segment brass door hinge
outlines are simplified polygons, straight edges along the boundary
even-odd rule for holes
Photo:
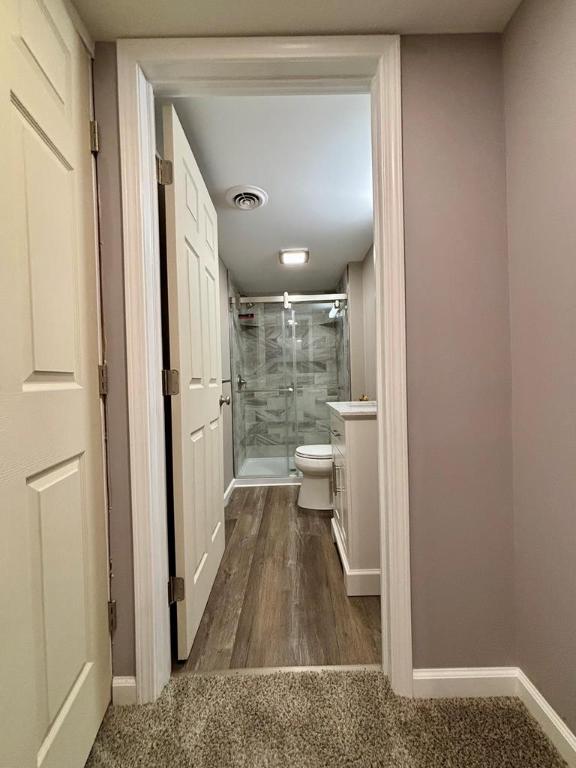
[[[169,605],[184,600],[185,596],[185,583],[183,577],[170,576],[168,584],[168,595]]]
[[[179,371],[175,369],[163,369],[162,374],[162,384],[163,394],[166,396],[173,396],[179,394]]]
[[[173,184],[173,166],[171,161],[163,159],[157,155],[156,158],[156,167],[157,183],[163,186]]]
[[[99,153],[100,143],[99,126],[97,120],[90,120],[90,148],[92,153],[95,154]]]
[[[115,600],[108,600],[108,616],[109,632],[111,636],[115,633],[117,626],[117,608]]]
[[[108,377],[108,370],[107,363],[103,363],[98,366],[98,372],[99,392],[100,396],[106,396],[108,393],[108,386],[109,382]]]

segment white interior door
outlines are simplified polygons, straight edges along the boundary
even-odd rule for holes
[[[107,623],[108,580],[105,507],[98,376],[97,276],[91,158],[89,138],[91,62],[61,0],[0,0],[0,343],[0,767],[5,768],[81,768],[87,756],[110,698],[110,645]]]
[[[178,658],[184,661],[188,656],[224,551],[224,533],[222,421],[219,399],[222,392],[219,308],[219,279],[216,212],[174,108],[168,105],[163,111],[164,157],[173,163],[173,183],[165,188],[170,354],[171,366],[180,372],[180,393],[172,398],[173,472],[176,572],[185,582],[185,599],[177,604]]]

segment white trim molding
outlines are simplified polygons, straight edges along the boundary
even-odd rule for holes
[[[162,363],[159,234],[155,163],[155,132],[153,92],[139,65],[118,56],[118,87],[122,189],[127,367],[134,574],[136,675],[138,704],[154,701],[170,677],[171,655],[169,609],[167,596],[168,570],[167,515],[163,402],[161,378]]]
[[[362,92],[371,94],[374,204],[374,246],[377,287],[377,335],[379,348],[377,369],[381,554],[382,668],[389,676],[395,693],[412,695],[412,652],[409,542],[402,162],[400,78],[400,38],[396,35],[365,36],[149,39],[121,40],[117,42],[119,117],[122,185],[131,471],[133,521],[136,633],[136,674],[139,703],[155,700],[170,674],[170,638],[166,596],[167,568],[166,492],[163,413],[160,388],[161,352],[158,211],[154,173],[154,96],[170,97],[201,94],[330,93]]]
[[[378,437],[378,464],[380,511],[381,604],[384,671],[388,672],[394,692],[406,696],[412,696],[412,640],[407,415],[406,364],[406,333],[401,100],[400,37],[394,37],[379,60],[372,84],[372,136],[374,209],[382,213],[374,216],[374,247],[376,290]]]
[[[235,487],[236,483],[235,479],[232,479],[224,493],[224,506],[226,507],[228,504],[231,498],[233,491]]]
[[[528,710],[540,725],[543,730],[563,758],[571,768],[576,768],[576,736],[569,728],[559,715],[525,674],[518,668],[517,694],[523,702]]]
[[[511,696],[516,695],[518,670],[514,667],[484,667],[480,668],[448,668],[414,669],[413,675],[414,683],[414,696],[425,698],[460,697]]]
[[[331,528],[333,540],[335,541],[342,566],[346,591],[347,596],[380,595],[381,589],[381,573],[379,569],[351,569],[349,563],[338,525],[336,525],[335,518],[331,518]]]
[[[137,702],[137,697],[136,678],[133,676],[114,676],[112,683],[112,702],[113,706],[122,706],[135,705]]]
[[[63,0],[68,14],[75,28],[91,57],[94,58],[95,54],[95,42],[90,33],[84,21],[73,2],[73,0]]]
[[[425,698],[458,697],[514,696],[519,697],[563,758],[571,768],[576,768],[576,736],[523,671],[516,667],[484,667],[482,668],[455,668],[415,669],[413,673],[414,684],[413,688],[415,696]]]

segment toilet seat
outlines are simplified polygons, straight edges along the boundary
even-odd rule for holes
[[[332,445],[303,445],[296,448],[295,454],[303,458],[321,460],[332,459]]]

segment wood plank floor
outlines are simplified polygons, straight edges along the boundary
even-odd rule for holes
[[[299,510],[296,504],[298,488],[293,486],[237,488],[226,510],[227,546],[188,661],[174,666],[174,671],[206,671],[256,667],[373,664],[380,662],[380,602],[378,597],[346,597],[339,558],[331,537],[329,516],[325,513]]]

